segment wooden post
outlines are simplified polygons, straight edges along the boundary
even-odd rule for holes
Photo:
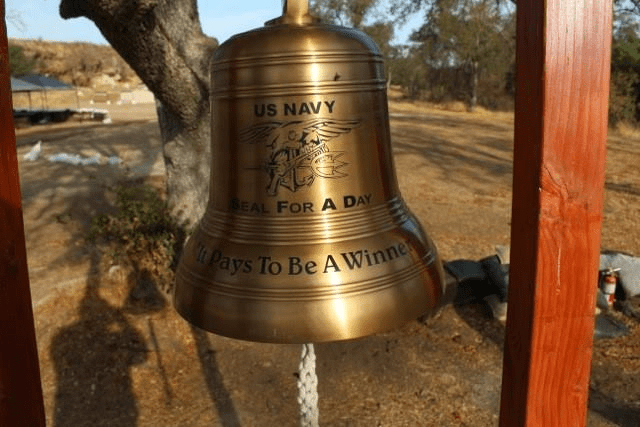
[[[517,78],[511,247],[511,269],[500,417],[500,427],[532,426],[585,426],[589,387],[603,200],[607,114],[609,88],[612,2],[608,0],[531,0],[517,2]]]
[[[0,0],[0,198],[0,426],[25,426],[44,427],[45,423],[44,409],[29,285],[18,173],[18,168],[13,118],[8,57],[8,44],[5,22],[5,0]]]

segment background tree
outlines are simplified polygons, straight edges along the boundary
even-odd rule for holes
[[[106,39],[133,69],[154,94],[157,100],[158,112],[167,176],[167,192],[172,214],[181,222],[194,224],[203,214],[208,198],[210,158],[209,65],[211,54],[217,46],[217,40],[202,33],[197,7],[196,0],[175,0],[171,1],[151,0],[60,0],[60,15],[65,18],[85,17],[93,21]]]
[[[36,60],[33,58],[27,58],[23,51],[22,47],[14,45],[9,41],[9,52],[10,70],[12,76],[20,76],[32,73],[36,65]],[[20,13],[10,8],[6,15],[6,22],[14,26],[19,31],[23,32],[27,28]]]
[[[385,61],[385,70],[388,80],[390,80],[391,69],[390,64],[394,56],[395,48],[392,44],[394,36],[394,24],[391,20],[385,21],[376,10],[380,0],[313,0],[311,3],[311,12],[325,23],[335,24],[359,29],[371,37],[378,46]]]
[[[640,17],[640,0],[613,0],[614,12],[617,16],[614,16],[614,20],[618,19],[623,15],[631,16]]]
[[[454,82],[443,92],[460,91],[450,93],[456,99],[465,99],[470,110],[474,109],[478,102],[479,79],[481,75],[490,76],[499,82],[499,90],[504,89],[505,77],[515,55],[515,29],[511,7],[504,3],[498,3],[494,0],[436,0],[428,4],[423,1],[413,1],[425,7],[425,22],[420,29],[413,33],[411,39],[422,46],[422,50],[427,56],[426,65],[430,68],[435,79],[430,86],[435,88],[446,82]]]
[[[366,19],[370,16],[377,4],[379,0],[313,0],[311,3],[311,10],[314,15],[320,17],[324,22],[353,27],[361,29]]]
[[[388,85],[390,84],[393,73],[393,69],[391,65],[393,61],[394,55],[396,52],[396,47],[391,44],[394,34],[394,28],[391,22],[377,21],[372,24],[362,27],[362,31],[369,35],[374,41],[377,44],[384,59],[385,73]]]
[[[36,65],[37,61],[33,58],[28,58],[24,53],[23,49],[19,46],[15,46],[10,43],[9,46],[9,58],[11,74],[18,77],[24,75],[32,73]]]
[[[390,57],[387,61],[390,70],[389,73],[390,83],[400,86],[405,89],[408,97],[413,100],[418,99],[423,91],[426,90],[427,72],[426,62],[424,53],[419,45],[401,45],[394,46]]]
[[[614,126],[621,122],[632,124],[637,124],[639,117],[638,105],[640,101],[640,38],[638,34],[640,26],[636,18],[631,13],[618,11],[615,15],[612,44],[611,75],[609,111],[609,124]]]
[[[510,3],[497,0],[391,0],[390,12],[402,20],[415,13],[423,13],[425,17],[424,23],[412,36],[414,45],[403,50],[402,62],[417,64],[412,67],[399,67],[407,75],[395,77],[415,96],[416,89],[425,88],[431,101],[441,101],[447,98],[468,100],[471,106],[477,97],[479,104],[493,108],[509,108],[515,93],[515,19],[513,11],[514,0]],[[640,0],[613,0],[615,14],[612,49],[609,114],[610,124],[614,125],[619,122],[637,124],[640,120]],[[471,71],[471,75],[461,80],[460,70]],[[425,70],[421,74],[415,71],[421,63]],[[477,69],[476,79],[472,74]],[[464,89],[465,94],[460,94],[460,89]],[[476,19],[484,14],[486,18]],[[481,55],[473,55],[474,50]],[[478,94],[474,96],[474,86]],[[426,79],[421,82],[415,79]],[[473,65],[477,61],[477,68]]]

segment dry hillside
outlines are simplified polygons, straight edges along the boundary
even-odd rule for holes
[[[25,56],[36,60],[35,73],[51,76],[65,82],[70,83],[78,87],[89,87],[99,89],[112,88],[118,86],[127,88],[136,86],[140,84],[140,80],[135,73],[111,46],[77,42],[72,43],[54,42],[35,40],[9,39],[10,45],[22,47]]]

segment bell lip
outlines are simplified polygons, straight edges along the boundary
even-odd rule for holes
[[[388,331],[401,326],[406,323],[436,312],[449,301],[443,265],[436,246],[429,236],[421,233],[422,229],[419,223],[415,223],[415,247],[421,248],[419,257],[415,257],[412,264],[360,282],[348,279],[339,293],[330,290],[331,286],[304,288],[300,286],[290,288],[283,292],[266,284],[264,288],[249,289],[234,283],[223,284],[197,273],[183,255],[178,267],[172,298],[175,309],[184,319],[202,329],[222,336],[247,341],[286,344],[351,340]]]
[[[195,301],[203,303],[201,288],[193,287],[190,292],[183,292],[180,299],[174,291],[173,298],[173,305],[182,318],[197,327],[214,334],[238,340],[263,343],[290,344],[316,343],[353,340],[390,331],[406,324],[436,314],[447,302],[444,297],[445,273],[440,259],[437,255],[435,260],[425,268],[428,279],[423,275],[419,275],[401,284],[396,284],[369,294],[367,300],[358,299],[360,304],[372,307],[366,314],[366,319],[349,315],[348,328],[333,320],[321,322],[312,315],[306,316],[286,325],[281,322],[269,322],[269,319],[250,319],[240,322],[220,321],[220,318],[213,318],[205,313],[192,310]],[[399,292],[397,298],[392,298],[393,304],[377,304],[378,299],[389,302],[389,295],[385,298],[377,294],[385,294],[391,288],[394,293],[401,286],[408,293],[400,298],[403,292]],[[278,304],[278,311],[286,312],[287,304]],[[314,301],[307,301],[310,305],[309,314],[314,312]],[[317,325],[310,328],[310,324]]]

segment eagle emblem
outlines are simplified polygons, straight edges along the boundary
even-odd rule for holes
[[[348,176],[343,169],[348,164],[341,159],[345,151],[329,151],[328,142],[340,136],[348,133],[353,129],[359,126],[360,121],[317,118],[303,121],[273,121],[257,124],[240,131],[240,142],[253,144],[261,143],[270,148],[269,156],[262,165],[270,179],[267,189],[267,194],[274,197],[281,186],[293,192],[304,186],[310,186],[317,177],[324,178],[342,178]]]

